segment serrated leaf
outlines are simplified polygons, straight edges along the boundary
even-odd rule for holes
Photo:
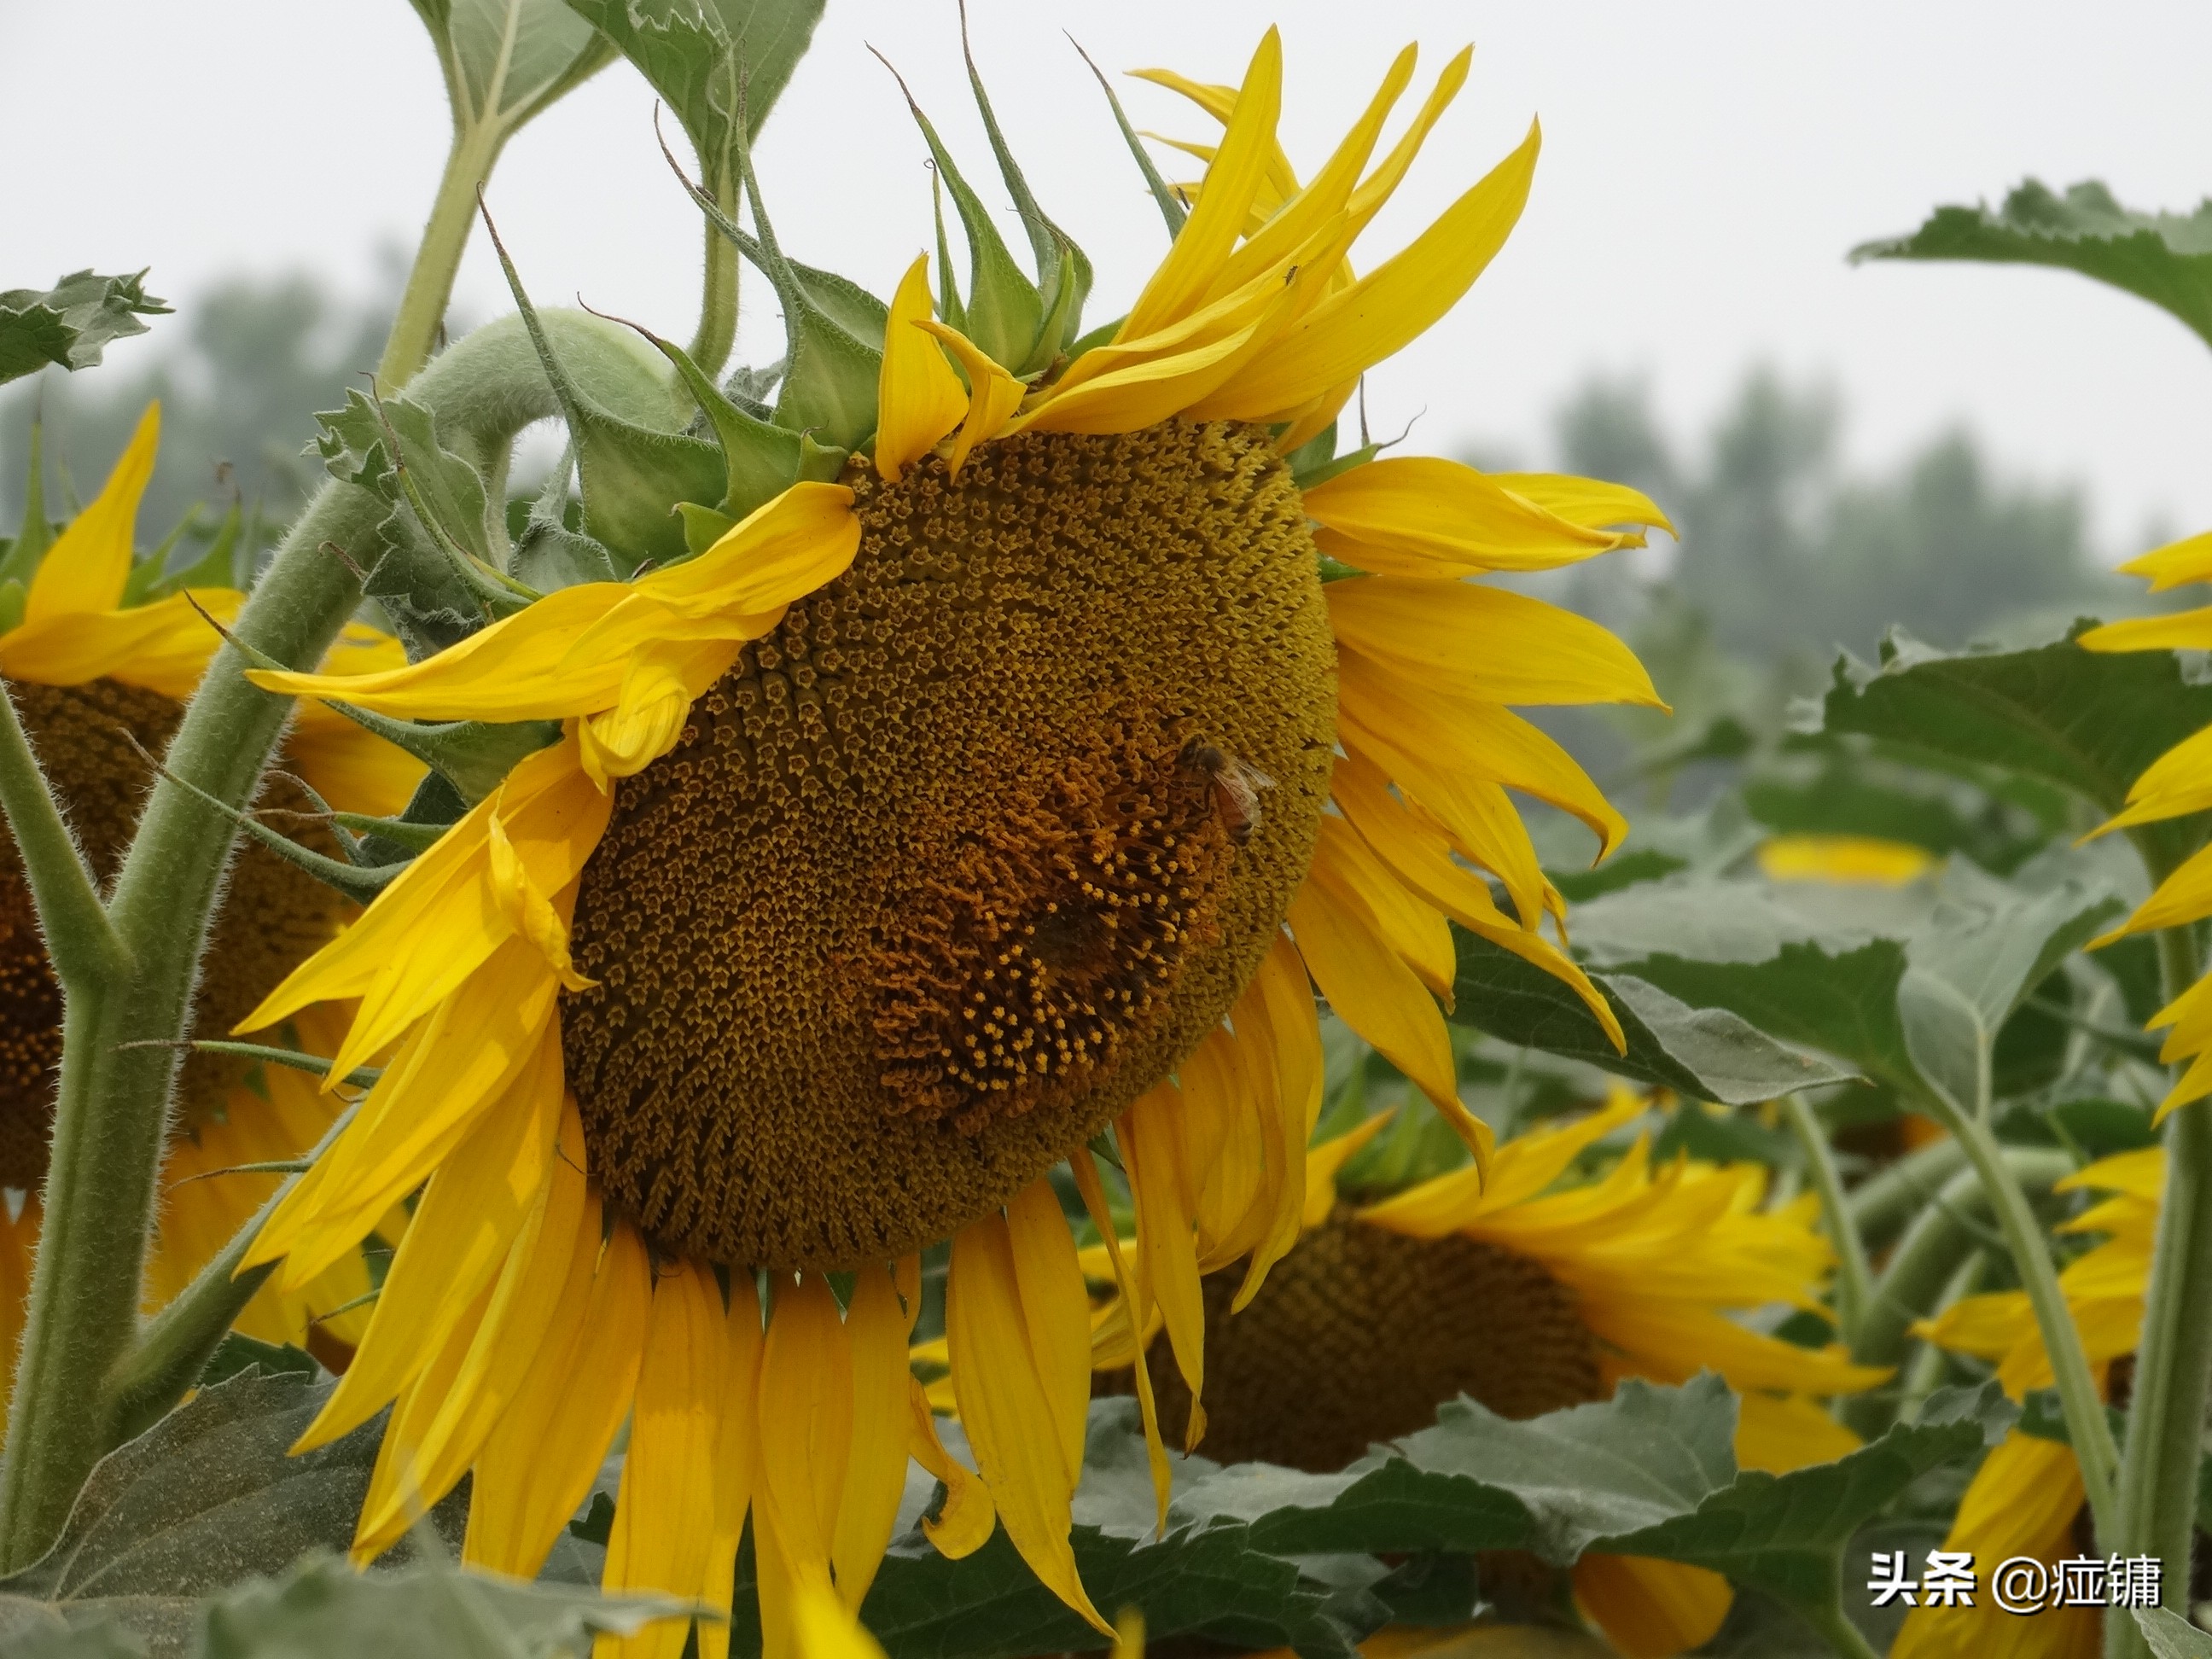
[[[443,70],[457,131],[486,130],[503,136],[512,132],[613,58],[610,45],[559,0],[410,0],[433,40]]]
[[[143,293],[143,270],[129,276],[99,276],[88,269],[64,276],[49,290],[15,289],[0,292],[0,384],[54,365],[71,371],[100,364],[105,346],[112,341],[147,331],[139,317],[169,313],[167,303]]]
[[[823,0],[664,0],[649,7],[635,0],[566,0],[620,50],[667,103],[693,143],[711,192],[727,207],[734,207],[738,147],[756,137],[810,43],[823,11]]]
[[[2212,198],[2189,215],[2141,212],[2122,207],[2101,182],[2086,181],[2071,185],[2062,197],[2032,178],[2009,192],[2001,208],[1950,206],[1940,208],[1916,231],[1907,236],[1870,242],[1853,251],[1854,262],[1877,258],[2030,264],[2073,270],[2157,304],[2212,345]]]
[[[1452,1021],[1512,1043],[1583,1061],[1623,1076],[1730,1105],[1765,1101],[1811,1085],[1847,1080],[1853,1073],[1775,1039],[1725,1009],[1690,1007],[1657,986],[1630,975],[1593,977],[1621,1024],[1628,1050],[1619,1054],[1589,1009],[1570,987],[1527,961],[1463,929],[1453,929],[1459,959]]]
[[[36,1601],[70,1622],[106,1615],[144,1639],[152,1659],[180,1659],[188,1650],[200,1599],[254,1576],[281,1573],[307,1548],[342,1551],[349,1542],[380,1441],[383,1417],[317,1450],[290,1457],[286,1451],[320,1410],[334,1384],[299,1376],[247,1374],[201,1389],[189,1402],[99,1462],[76,1500],[60,1539],[41,1561],[0,1581],[0,1597]],[[456,1548],[462,1499],[453,1498],[433,1512],[439,1528]],[[404,1544],[386,1560],[397,1567],[410,1559]]]
[[[2212,1637],[2166,1607],[2130,1609],[2154,1659],[2212,1659]]]
[[[149,1659],[146,1642],[103,1613],[79,1625],[70,1624],[40,1604],[17,1601],[0,1595],[0,1659]]]
[[[1820,709],[1826,731],[1862,733],[1951,763],[2013,771],[2051,784],[2108,815],[2120,811],[2134,780],[2161,753],[2212,721],[2212,686],[2186,675],[2179,657],[2167,652],[2087,653],[2072,641],[2094,623],[2083,620],[2058,641],[2021,650],[1941,653],[1893,630],[1877,668],[1845,655],[1838,659]],[[2205,815],[2138,827],[2132,834],[2154,860],[2169,868],[2206,839]]]
[[[598,1634],[629,1635],[658,1619],[689,1616],[688,1605],[659,1595],[604,1597],[592,1589],[520,1583],[439,1565],[363,1577],[332,1554],[310,1554],[279,1579],[243,1585],[216,1599],[203,1612],[198,1659],[383,1659],[396,1653],[447,1659],[586,1659]]]

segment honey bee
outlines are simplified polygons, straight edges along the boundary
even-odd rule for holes
[[[1194,744],[1186,753],[1188,763],[1208,777],[1231,842],[1240,847],[1248,843],[1263,817],[1258,792],[1275,787],[1275,781],[1258,769],[1218,748],[1201,742]]]

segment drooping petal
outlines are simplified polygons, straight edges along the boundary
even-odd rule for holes
[[[1019,405],[1027,390],[1024,385],[959,331],[936,321],[922,321],[917,325],[943,343],[965,370],[969,384],[966,412],[957,429],[949,462],[951,473],[957,477],[975,446],[996,436]]]
[[[894,1530],[908,1460],[910,1376],[907,1346],[920,1305],[919,1262],[909,1261],[909,1295],[903,1297],[890,1268],[879,1266],[861,1269],[848,1302],[845,1322],[851,1355],[852,1403],[850,1449],[829,1553],[839,1595],[856,1613],[881,1564]]]
[[[0,636],[0,671],[9,677],[50,685],[76,685],[95,678],[112,678],[182,701],[193,691],[221,640],[209,618],[227,626],[236,620],[246,596],[231,589],[194,589],[143,605],[119,611],[50,612]],[[51,568],[57,544],[43,568]]]
[[[1527,571],[1557,568],[1641,541],[1640,536],[1600,526],[1659,522],[1658,510],[1634,491],[1620,491],[1617,501],[1601,494],[1619,488],[1593,484],[1585,517],[1553,510],[1462,463],[1431,457],[1385,457],[1342,473],[1302,494],[1308,511],[1321,526],[1316,539],[1323,550],[1362,570],[1408,579],[1449,580],[1469,574],[1502,570]]]
[[[968,401],[939,343],[915,325],[931,319],[933,308],[927,275],[928,255],[918,256],[900,283],[889,307],[878,389],[878,416],[874,459],[878,472],[890,483],[960,423]]]
[[[1173,1356],[1194,1402],[1193,1425],[1186,1439],[1194,1445],[1203,1423],[1198,1411],[1203,1392],[1204,1306],[1199,1266],[1184,1194],[1185,1178],[1178,1165],[1181,1150],[1171,1116],[1180,1101],[1174,1092],[1156,1088],[1134,1102],[1120,1120],[1116,1133],[1136,1214],[1137,1275],[1142,1290],[1133,1304],[1143,1312],[1157,1306],[1164,1316]]]
[[[995,1527],[996,1515],[987,1486],[947,1453],[937,1434],[927,1393],[918,1379],[909,1379],[908,1448],[911,1456],[946,1488],[948,1496],[936,1517],[923,1517],[923,1530],[939,1553],[949,1559],[962,1559],[987,1542]]]
[[[1717,1632],[1733,1602],[1733,1591],[1725,1577],[1707,1569],[1647,1558],[1590,1553],[1577,1563],[1573,1574],[1575,1598],[1625,1659],[1667,1659],[1703,1646]]]
[[[1374,576],[1329,583],[1325,589],[1333,630],[1340,641],[1407,675],[1434,676],[1469,698],[1500,704],[1565,704],[1604,702],[1662,708],[1647,673],[1631,650],[1601,625],[1528,596],[1468,582],[1438,583],[1392,576]]]
[[[1131,1267],[1119,1238],[1117,1224],[1099,1178],[1095,1159],[1087,1150],[1076,1154],[1069,1162],[1095,1229],[1099,1234],[1124,1309],[1136,1309],[1132,1332],[1146,1323],[1146,1287]],[[1132,1340],[1131,1365],[1157,1506],[1157,1528],[1163,1535],[1167,1528],[1171,1493],[1171,1474],[1158,1418],[1157,1403],[1150,1379],[1146,1343]],[[1097,1364],[1095,1340],[1092,1364]]]
[[[952,1375],[963,1424],[1007,1536],[1042,1583],[1102,1633],[1112,1634],[1080,1583],[1069,1537],[1090,1382],[1086,1299],[1073,1243],[1048,1183],[1037,1182],[1018,1199],[1020,1245],[1044,1256],[1025,1261],[1017,1249],[1017,1224],[1008,1214],[989,1213],[955,1235],[946,1293],[946,1322]]]
[[[686,1601],[699,1597],[709,1577],[708,1551],[716,1534],[714,1477],[721,1416],[728,1392],[728,1334],[721,1293],[708,1269],[681,1261],[663,1267],[653,1290],[629,1437],[602,1582],[608,1592],[655,1590]],[[628,1659],[677,1659],[685,1644],[687,1628],[677,1621],[650,1625],[612,1650]]]

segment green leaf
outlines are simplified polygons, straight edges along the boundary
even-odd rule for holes
[[[144,1640],[103,1614],[73,1626],[41,1604],[0,1596],[0,1659],[147,1659],[149,1650]]]
[[[143,1639],[154,1659],[183,1659],[198,1620],[199,1600],[254,1576],[282,1572],[307,1548],[342,1551],[349,1541],[380,1441],[383,1418],[325,1447],[292,1457],[287,1450],[318,1413],[334,1385],[294,1376],[246,1374],[201,1389],[191,1401],[100,1462],[78,1497],[62,1535],[45,1559],[0,1581],[0,1598],[36,1601],[55,1618],[73,1624],[106,1616]],[[450,1498],[433,1513],[437,1529],[457,1546],[460,1505]],[[386,1561],[407,1565],[413,1546],[404,1543]]]
[[[1821,927],[1784,906],[1765,882],[1683,875],[1627,889],[1580,907],[1575,915],[1575,942],[1589,962],[1616,980],[1624,974],[1646,981],[1694,1009],[1728,1009],[1772,1038],[1832,1054],[1878,1081],[1909,1084],[1916,1080],[1897,1006],[1897,991],[1907,963],[1901,939]]]
[[[1772,1038],[1725,1009],[1692,1008],[1658,986],[1629,975],[1594,978],[1620,1023],[1629,1047],[1620,1054],[1579,996],[1565,984],[1506,950],[1455,926],[1458,960],[1452,1021],[1512,1043],[1583,1061],[1628,1078],[1728,1104],[1759,1103],[1806,1087],[1848,1079],[1853,1073]]]
[[[2002,769],[2055,786],[2108,815],[2119,811],[2135,779],[2163,752],[2212,721],[2212,685],[2185,672],[2182,659],[2169,652],[2091,653],[2072,641],[2094,623],[2084,620],[2060,641],[2021,650],[1941,653],[1893,630],[1875,667],[1846,655],[1839,659],[1820,709],[1826,731],[1865,734],[1942,764]],[[2197,815],[2135,830],[2133,837],[2158,867],[2170,868],[2205,840],[2207,817]]]
[[[1967,1110],[1995,1090],[1988,1072],[1999,1031],[2028,994],[2068,956],[2127,907],[2111,893],[2068,879],[2041,891],[2025,891],[1980,874],[1972,866],[1958,860],[1946,871],[1941,899],[1925,927],[1910,942],[1908,969],[1899,987],[1899,1009],[1909,1051],[1920,1074]]]
[[[2212,1659],[2212,1637],[2176,1613],[2164,1607],[2130,1609],[2155,1659]]]
[[[606,41],[558,0],[410,0],[433,40],[444,76],[457,131],[493,135],[495,143],[507,136],[612,59],[613,52]]]
[[[329,1553],[309,1554],[280,1578],[244,1585],[216,1599],[204,1610],[198,1659],[375,1659],[399,1653],[446,1659],[586,1659],[596,1634],[630,1635],[656,1619],[687,1616],[688,1604],[656,1595],[603,1597],[594,1589],[521,1583],[439,1565],[364,1577]]]
[[[2031,179],[2015,188],[1996,212],[1985,205],[1941,207],[1911,235],[1863,244],[1851,253],[1854,262],[1876,258],[2033,264],[2074,270],[2158,305],[2212,345],[2212,199],[2205,200],[2192,214],[2146,213],[2122,208],[2101,182],[2078,182],[2060,196]]]
[[[692,143],[710,191],[726,210],[734,210],[738,179],[738,150],[757,135],[811,40],[823,10],[823,0],[667,0],[648,6],[634,0],[566,0],[620,50],[667,103]]]
[[[139,317],[169,313],[171,307],[143,291],[143,270],[129,276],[99,276],[88,269],[63,276],[51,290],[0,290],[0,384],[29,374],[52,364],[71,371],[100,364],[104,347],[113,340],[148,331]]]

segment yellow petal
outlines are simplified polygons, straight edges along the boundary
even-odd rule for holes
[[[1042,1582],[1102,1634],[1112,1634],[1080,1583],[1069,1536],[1090,1382],[1085,1297],[1073,1244],[1048,1184],[1040,1181],[1015,1200],[1023,1221],[994,1212],[955,1234],[946,1294],[947,1335],[962,1421],[1008,1537]],[[1017,1231],[1023,1249],[1048,1255],[1025,1260],[1017,1251]],[[1053,1206],[1049,1218],[1035,1214],[1041,1203]],[[1060,1230],[1055,1251],[1050,1227]]]
[[[1578,965],[1539,933],[1516,925],[1497,908],[1486,883],[1451,860],[1447,843],[1390,796],[1389,778],[1363,754],[1348,753],[1338,760],[1332,779],[1332,794],[1348,820],[1402,884],[1470,931],[1519,955],[1576,990],[1619,1050],[1625,1052],[1625,1038],[1615,1012]]]
[[[1358,1034],[1396,1065],[1422,1091],[1474,1152],[1478,1167],[1486,1164],[1492,1138],[1487,1127],[1460,1102],[1450,1040],[1436,1004],[1412,972],[1383,940],[1382,923],[1356,894],[1316,868],[1291,902],[1289,921],[1301,957],[1331,1006]]]
[[[1310,1231],[1326,1223],[1338,1202],[1336,1177],[1346,1164],[1396,1117],[1395,1107],[1367,1118],[1352,1130],[1310,1148],[1307,1155],[1307,1189],[1302,1213],[1302,1226]]]
[[[2117,566],[2118,572],[2148,579],[2152,593],[2162,592],[2179,585],[2212,580],[2212,531],[2207,531],[2162,546]]]
[[[1293,407],[1361,373],[1416,338],[1456,302],[1503,246],[1526,202],[1540,136],[1534,124],[1523,144],[1459,200],[1412,245],[1350,287],[1328,299],[1206,405],[1210,417],[1262,419]]]
[[[448,1382],[434,1393],[418,1382],[408,1398],[409,1413],[427,1396],[432,1407],[430,1419],[413,1440],[412,1492],[373,1490],[363,1504],[359,1542],[378,1553],[397,1542],[428,1504],[436,1503],[458,1482],[505,1411],[521,1392],[563,1303],[580,1304],[586,1297],[599,1244],[597,1206],[587,1206],[580,1126],[572,1101],[565,1106],[559,1151],[550,1161],[540,1198],[492,1286],[484,1318]],[[588,1210],[592,1231],[582,1231]]]
[[[1355,897],[1375,922],[1381,939],[1438,999],[1449,1002],[1455,970],[1455,953],[1444,917],[1397,881],[1344,817],[1323,815],[1309,876]]]
[[[477,1462],[464,1559],[471,1564],[525,1578],[535,1576],[568,1521],[592,1486],[615,1432],[629,1413],[641,1365],[651,1294],[649,1264],[641,1242],[627,1223],[617,1223],[600,1255],[581,1306],[566,1295],[526,1390],[495,1426]],[[599,1206],[595,1195],[583,1224],[589,1236],[597,1237]]]
[[[1231,1012],[1231,1023],[1251,1070],[1265,1069],[1273,1078],[1273,1087],[1261,1091],[1257,1103],[1267,1129],[1268,1200],[1273,1213],[1266,1235],[1249,1259],[1245,1279],[1232,1302],[1232,1313],[1247,1306],[1273,1267],[1296,1244],[1310,1189],[1306,1174],[1307,1146],[1320,1113],[1324,1063],[1309,976],[1291,940],[1278,931],[1261,964]]]
[[[489,1284],[538,1203],[551,1158],[563,1099],[556,1073],[550,1089],[541,1085],[505,1110],[493,1112],[455,1148],[431,1179],[390,1267],[362,1349],[295,1450],[326,1444],[366,1421],[394,1397],[442,1341],[461,1305]]]
[[[1322,527],[1316,538],[1323,550],[1361,569],[1412,579],[1446,579],[1479,571],[1551,569],[1635,543],[1641,538],[1600,526],[1656,521],[1656,511],[1634,492],[1623,491],[1618,517],[1585,518],[1564,515],[1462,463],[1431,457],[1387,457],[1352,469],[1303,493],[1308,512]],[[1618,487],[1589,484],[1592,494]],[[1628,516],[1648,509],[1653,520]]]
[[[997,435],[1019,405],[1027,390],[1024,384],[992,359],[962,332],[933,320],[921,320],[916,325],[944,343],[965,371],[969,385],[966,413],[958,428],[949,461],[951,473],[957,477],[974,447]]]
[[[2090,629],[2080,636],[2077,642],[2083,649],[2110,653],[2158,649],[2202,649],[2212,647],[2212,606],[2195,610],[2124,620]]]
[[[905,471],[961,422],[967,399],[940,346],[915,325],[932,318],[927,253],[917,258],[900,282],[889,309],[879,380],[878,416],[874,459],[878,471],[886,481],[896,483]]]
[[[780,1536],[793,1571],[829,1579],[831,1547],[854,1437],[854,1361],[851,1342],[828,1284],[819,1274],[805,1274],[795,1283],[778,1276],[761,1370],[759,1449],[762,1501],[773,1505]]]
[[[50,546],[33,576],[25,599],[25,622],[38,623],[64,616],[114,611],[120,605],[131,570],[137,509],[154,467],[161,425],[159,401],[149,404],[100,490]]]
[[[1906,885],[1931,869],[1940,861],[1924,848],[1910,843],[1870,836],[1823,835],[1788,835],[1771,837],[1760,845],[1756,854],[1761,872],[1771,879],[1895,886]]]
[[[1647,673],[1628,647],[1596,623],[1527,596],[1466,582],[1443,584],[1398,577],[1374,576],[1328,583],[1324,590],[1336,639],[1401,674],[1437,680],[1470,698],[1498,704],[1566,704],[1607,701],[1663,708]]]
[[[1493,482],[1545,510],[1586,529],[1617,526],[1657,528],[1674,534],[1674,526],[1662,510],[1644,492],[1620,483],[1565,475],[1507,471],[1492,475]]]
[[[1207,172],[1199,201],[1127,315],[1115,338],[1124,340],[1155,331],[1197,307],[1245,228],[1250,205],[1275,150],[1275,132],[1281,98],[1281,50],[1279,32],[1271,26],[1257,46],[1226,123],[1224,137]]]
[[[115,678],[180,701],[191,694],[221,641],[208,617],[227,625],[236,619],[245,596],[230,589],[194,589],[149,605],[120,611],[49,612],[0,637],[0,672],[11,678],[51,685],[76,685],[98,678]],[[58,542],[42,568],[51,568]]]
[[[1182,94],[1226,128],[1235,113],[1240,94],[1237,87],[1196,82],[1173,70],[1158,68],[1129,70],[1130,78],[1146,81]],[[1272,210],[1298,192],[1297,177],[1279,143],[1272,143],[1256,201]],[[1216,147],[1170,139],[1161,140],[1210,162],[1216,153]]]
[[[848,1603],[816,1582],[803,1582],[793,1594],[791,1620],[798,1659],[884,1659],[884,1650],[866,1631]]]
[[[1821,1404],[1802,1395],[1777,1395],[1753,1390],[1741,1397],[1735,1447],[1739,1467],[1780,1474],[1841,1458],[1862,1445],[1860,1437],[1839,1422]]]
[[[639,648],[632,653],[613,707],[584,720],[579,728],[580,759],[587,775],[604,791],[616,779],[634,775],[674,748],[684,732],[693,702],[727,672],[743,650],[743,641],[711,640],[702,642],[682,641]]]
[[[440,1410],[480,1329],[491,1294],[489,1286],[467,1303],[395,1404],[384,1431],[348,1558],[357,1567],[367,1567],[404,1533],[409,1524],[425,1515],[444,1492],[431,1486],[437,1474],[423,1467],[421,1440]],[[399,1516],[397,1523],[382,1517]]]
[[[1121,1248],[1115,1221],[1091,1155],[1085,1150],[1070,1158],[1070,1165],[1094,1226],[1100,1236],[1123,1307],[1136,1310],[1131,1329],[1145,1324],[1145,1293]],[[1146,1343],[1132,1340],[1130,1359],[1156,1502],[1158,1531],[1165,1534],[1171,1495],[1171,1474],[1158,1419],[1157,1404],[1150,1377]],[[1094,1333],[1092,1363],[1096,1368],[1097,1358]]]
[[[1170,1115],[1176,1108],[1176,1097],[1155,1088],[1133,1103],[1119,1121],[1117,1137],[1136,1214],[1136,1248],[1140,1291],[1133,1304],[1141,1315],[1157,1306],[1164,1317],[1173,1355],[1194,1402],[1202,1401],[1205,1314],[1200,1272],[1184,1193],[1186,1178],[1178,1166],[1181,1147]],[[1187,1446],[1195,1443],[1195,1432],[1187,1431]]]
[[[710,1270],[681,1261],[663,1267],[653,1291],[629,1441],[603,1577],[609,1594],[648,1589],[688,1601],[699,1597],[709,1574],[708,1550],[715,1534],[715,1454],[727,1388],[728,1336],[721,1293]],[[685,1645],[687,1626],[673,1620],[649,1626],[614,1649],[627,1659],[676,1659]]]
[[[862,1268],[847,1309],[846,1328],[850,1345],[853,1402],[850,1451],[830,1553],[839,1596],[856,1613],[880,1565],[892,1534],[904,1489],[910,1425],[910,1384],[907,1345],[920,1304],[917,1262],[909,1297],[902,1300],[888,1267]]]
[[[716,1445],[714,1475],[714,1535],[709,1550],[708,1576],[700,1598],[708,1607],[720,1611],[732,1608],[736,1559],[759,1476],[760,1379],[764,1346],[758,1285],[751,1274],[741,1271],[731,1275],[727,1314],[726,1390]],[[700,1659],[726,1659],[731,1635],[727,1620],[702,1620],[696,1629]]]
[[[1707,1569],[1652,1559],[1592,1553],[1577,1561],[1573,1572],[1575,1598],[1625,1659],[1668,1659],[1703,1645],[1717,1633],[1732,1603],[1733,1592],[1725,1577]]]
[[[908,1448],[911,1456],[946,1487],[947,1496],[937,1517],[922,1519],[923,1530],[939,1553],[948,1559],[962,1559],[988,1541],[997,1519],[988,1486],[946,1452],[938,1436],[927,1394],[919,1380],[909,1380]]]

